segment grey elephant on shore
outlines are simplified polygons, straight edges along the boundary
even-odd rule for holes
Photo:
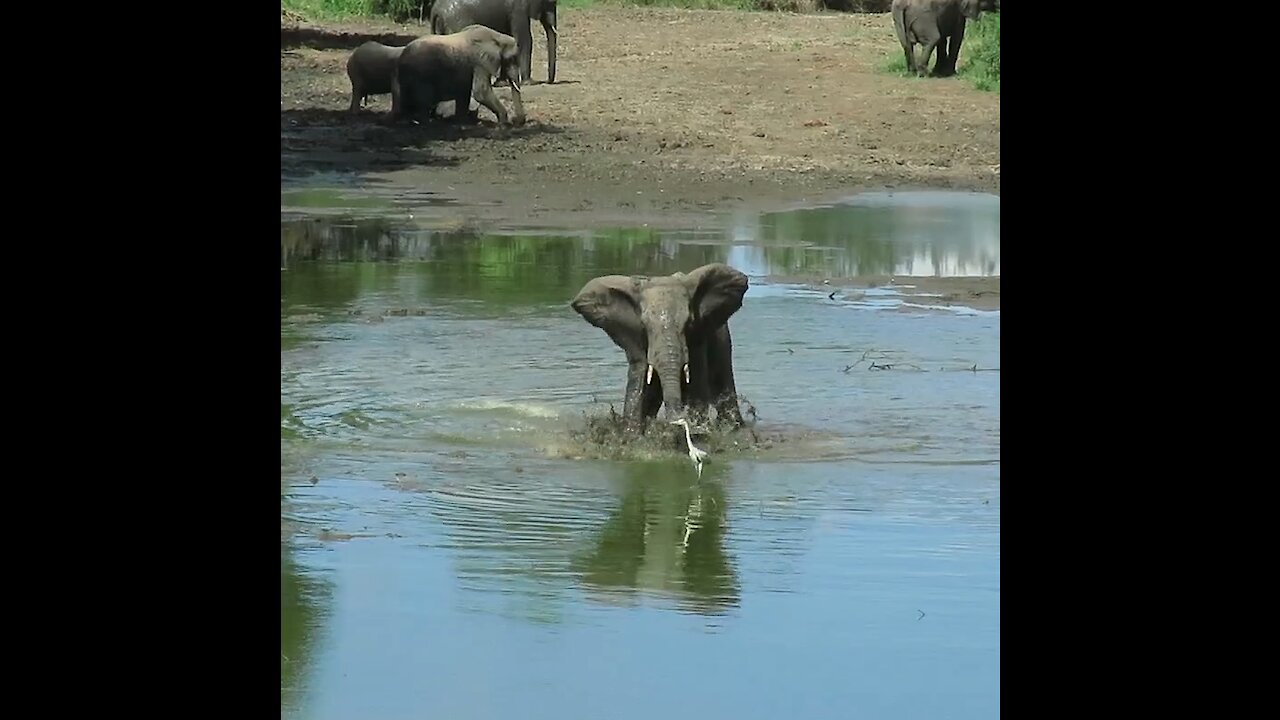
[[[480,25],[471,25],[454,34],[422,36],[408,44],[398,58],[392,84],[392,119],[432,116],[438,102],[455,101],[454,119],[459,120],[476,118],[469,110],[471,97],[493,112],[501,124],[522,123],[524,118],[519,75],[518,48],[513,37]],[[510,115],[491,88],[494,77],[510,80],[514,115]]]
[[[603,330],[626,355],[628,368],[623,417],[629,431],[644,433],[648,420],[656,415],[664,402],[671,410],[696,422],[706,421],[709,409],[714,406],[718,421],[743,426],[733,374],[731,338],[727,322],[740,309],[749,284],[746,274],[725,264],[712,263],[688,272],[659,277],[608,275],[591,279],[571,302],[571,307],[592,325]]]
[[[532,20],[537,19],[545,30],[548,49],[548,83],[555,83],[558,29],[556,0],[435,0],[430,12],[432,31],[437,34],[451,33],[472,24],[480,24],[516,38],[520,53],[520,79],[521,83],[531,81],[532,39],[530,24]]]
[[[367,104],[368,96],[391,93],[397,62],[404,48],[403,46],[388,46],[375,41],[368,41],[359,46],[347,60],[346,71],[352,86],[350,112],[356,113],[362,105]]]
[[[927,73],[931,56],[937,48],[937,58],[933,70],[934,76],[945,76],[954,74],[967,20],[979,20],[984,4],[990,6],[990,0],[892,0],[891,9],[896,34],[905,54],[908,71],[922,76]],[[915,60],[914,47],[917,43],[923,47],[923,56],[918,64]]]

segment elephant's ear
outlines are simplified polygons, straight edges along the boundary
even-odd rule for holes
[[[645,339],[640,317],[637,280],[629,276],[609,275],[592,279],[584,286],[571,302],[571,307],[589,323],[605,331],[617,345],[630,355],[643,354],[645,347]]]
[[[706,330],[714,329],[726,323],[731,316],[741,308],[744,296],[749,284],[747,275],[727,265],[720,263],[714,263],[699,267],[686,275],[683,280],[690,289],[692,297],[692,306],[699,325]]]
[[[486,71],[490,77],[498,76],[500,72],[501,45],[494,39],[481,37],[472,40],[478,66]]]

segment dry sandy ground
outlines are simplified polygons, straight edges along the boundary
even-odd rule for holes
[[[889,76],[878,70],[898,48],[889,15],[764,13],[609,8],[585,10],[566,8],[561,12],[557,83],[547,85],[545,41],[535,25],[534,82],[523,95],[530,122],[520,128],[499,128],[486,108],[480,126],[387,125],[390,96],[381,96],[354,117],[347,114],[350,88],[343,66],[353,47],[379,35],[390,44],[403,44],[426,31],[418,26],[368,23],[322,26],[281,19],[281,181],[302,180],[316,173],[354,174],[382,183],[444,194],[459,201],[473,218],[552,225],[573,211],[575,225],[616,224],[685,225],[715,209],[744,205],[762,209],[850,194],[861,189],[928,187],[999,192],[999,97],[975,89],[963,78],[920,79]],[[499,97],[509,105],[509,89],[498,88]]]

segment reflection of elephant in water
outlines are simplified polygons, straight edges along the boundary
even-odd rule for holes
[[[531,81],[532,38],[529,23],[536,18],[545,30],[548,49],[548,83],[555,83],[557,42],[557,0],[436,0],[430,12],[432,31],[436,34],[450,33],[472,24],[480,24],[515,37],[519,47],[520,67],[520,82]]]
[[[510,80],[515,123],[520,124],[524,118],[518,73],[518,50],[514,38],[481,25],[471,25],[455,33],[444,35],[430,35],[416,39],[406,46],[397,61],[397,68],[392,84],[392,118],[431,116],[438,102],[455,100],[455,119],[470,118],[469,108],[472,95],[482,105],[490,109],[502,124],[509,123],[508,113],[492,90],[494,76]]]
[[[927,71],[931,55],[937,46],[937,58],[933,71],[933,75],[942,76],[954,74],[967,19],[978,20],[984,0],[893,0],[891,9],[897,37],[904,51],[908,71],[923,76]],[[923,45],[923,56],[920,63],[916,64],[913,46],[917,44]]]
[[[629,431],[643,432],[648,419],[656,415],[663,402],[675,413],[688,413],[695,422],[703,422],[711,403],[716,407],[718,420],[743,425],[732,371],[732,346],[727,321],[741,306],[749,281],[744,273],[717,262],[699,267],[691,272],[652,278],[616,275],[598,277],[588,282],[570,304],[589,323],[604,330],[625,353],[629,365],[623,415]]]
[[[355,113],[370,95],[391,94],[397,61],[405,47],[388,46],[375,41],[368,41],[359,46],[348,59],[346,70],[352,87],[350,112]]]
[[[294,562],[290,545],[282,537],[281,578],[281,700],[283,707],[295,708],[303,704],[302,682],[313,665],[317,638],[332,598],[332,587],[324,582],[307,576]]]
[[[690,484],[685,473],[670,473],[667,464],[640,463],[630,467],[618,508],[602,526],[589,550],[573,559],[572,568],[586,587],[615,593],[654,592],[676,595],[702,613],[713,614],[738,604],[740,591],[732,564],[724,548],[727,504],[724,482]]]

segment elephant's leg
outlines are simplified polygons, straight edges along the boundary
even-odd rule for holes
[[[957,63],[959,51],[965,34],[965,18],[961,17],[958,21],[948,42],[948,48],[946,56],[946,64],[942,69],[944,75],[954,75],[957,69]]]
[[[741,427],[744,423],[739,406],[732,366],[732,339],[726,324],[714,332],[708,348],[708,369],[710,390],[716,410],[718,421],[731,423],[736,427]]]
[[[915,66],[913,54],[914,41],[908,33],[905,16],[899,17],[895,14],[895,33],[904,53],[906,64],[907,72],[915,72]]]
[[[641,433],[643,429],[642,408],[642,402],[644,390],[644,379],[647,363],[644,357],[629,359],[626,390],[624,401],[623,417],[626,428],[629,432]]]
[[[358,85],[353,83],[349,112],[354,114],[358,111],[362,104],[362,102],[367,96],[364,95],[363,91]]]
[[[558,33],[550,23],[543,22],[544,30],[546,34],[548,58],[548,83],[551,84],[555,83],[557,52],[557,47]]]
[[[514,35],[517,41],[521,83],[528,83],[531,79],[532,36],[530,29],[530,18],[517,12],[511,19],[512,27],[515,31]]]
[[[437,101],[437,88],[429,82],[414,82],[404,89],[409,90],[406,110],[410,117],[420,122],[428,120],[434,115],[433,111]]]
[[[941,33],[934,22],[918,22],[914,25],[917,29],[916,38],[922,47],[922,54],[916,66],[916,74],[922,76],[928,74],[931,57],[942,38]],[[945,43],[942,50],[945,52]]]
[[[509,117],[507,111],[493,91],[487,74],[477,72],[475,76],[473,87],[467,98],[460,107],[465,111],[469,109],[470,95],[474,95],[477,101],[482,105],[490,109],[497,117],[500,124],[509,124]]]
[[[390,114],[390,118],[393,122],[399,119],[403,113],[403,96],[401,84],[399,80],[398,74],[393,76],[391,89],[392,98]]]
[[[685,397],[690,421],[698,425],[707,423],[710,404],[712,399],[710,390],[707,357],[708,359],[707,344],[703,342],[689,344],[689,369],[690,375]]]
[[[921,61],[918,70],[918,74],[922,76],[928,74],[928,69],[930,65],[930,61],[935,49],[939,42],[937,38],[926,43],[923,49]]]

